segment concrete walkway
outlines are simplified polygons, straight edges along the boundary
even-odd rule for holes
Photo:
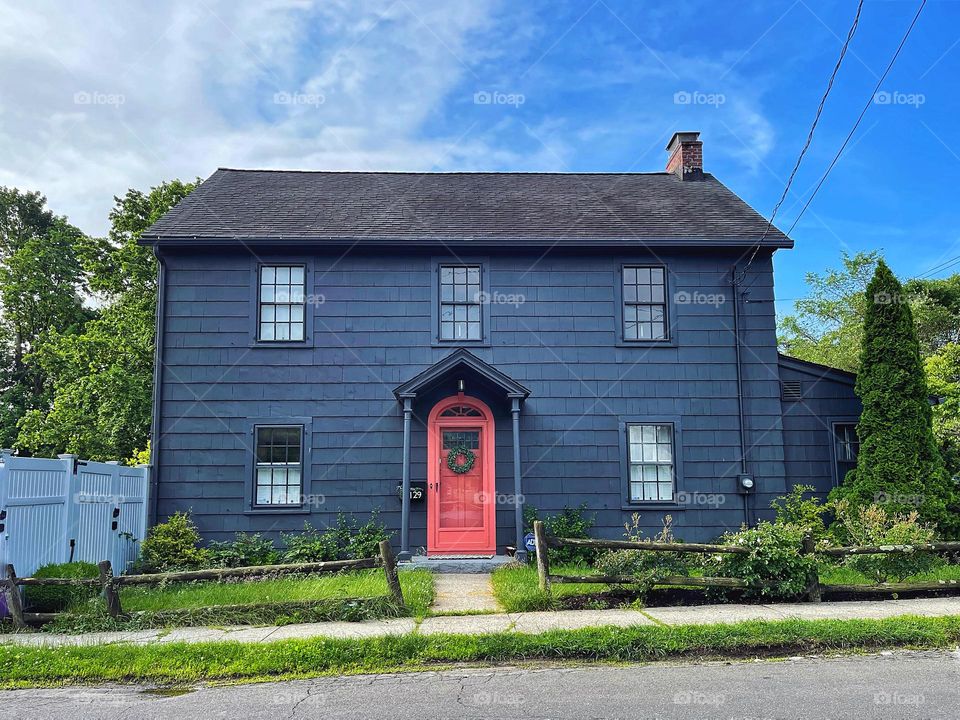
[[[500,608],[493,594],[490,574],[436,573],[434,577],[434,602],[430,609],[435,613],[453,613],[477,611],[481,612],[498,611]]]
[[[429,617],[419,623],[411,617],[351,623],[339,622],[292,625],[281,627],[187,628],[125,632],[90,633],[83,635],[57,635],[48,633],[0,634],[0,643],[39,646],[74,646],[116,643],[146,644],[180,642],[194,643],[220,641],[263,643],[295,638],[302,639],[315,637],[346,638],[379,637],[417,632],[423,634],[477,634],[510,631],[538,634],[549,630],[607,626],[622,627],[663,625],[667,626],[739,622],[749,620],[890,618],[903,615],[932,616],[960,615],[960,597],[885,601],[865,601],[755,605],[725,605],[654,608],[643,610],[574,610],[566,611]]]

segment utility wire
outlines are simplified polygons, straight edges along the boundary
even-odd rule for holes
[[[745,268],[740,274],[740,280],[745,276],[756,256],[763,242],[773,225],[774,220],[781,206],[785,200],[803,159],[812,142],[813,136],[822,114],[827,98],[831,91],[840,68],[853,37],[858,27],[864,2],[864,0],[860,0],[857,7],[856,13],[820,101],[804,144],[799,154],[796,162],[789,176],[783,192],[773,210],[767,225],[761,237],[754,248]]]
[[[926,0],[921,0],[919,7],[894,54],[881,76],[852,128],[826,170],[818,182],[812,194],[805,204],[787,232],[789,236],[814,199],[828,176],[836,164],[869,108],[873,103],[881,85],[893,66],[918,20],[920,15],[926,4]]]
[[[911,279],[913,280],[922,280],[956,265],[960,264],[960,255],[945,261],[929,269],[929,270],[922,274]]]

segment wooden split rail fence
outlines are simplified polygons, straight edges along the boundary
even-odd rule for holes
[[[24,628],[31,624],[40,624],[54,620],[58,613],[33,613],[25,611],[18,587],[43,586],[60,586],[89,587],[101,590],[110,617],[119,617],[123,613],[120,600],[119,589],[124,586],[145,585],[160,585],[175,582],[216,581],[229,578],[257,578],[301,574],[313,574],[383,567],[390,596],[401,608],[405,604],[397,572],[397,562],[389,541],[382,541],[379,546],[380,556],[350,560],[213,569],[165,573],[113,576],[110,560],[98,563],[99,578],[17,578],[13,564],[6,566],[6,580],[0,580],[0,585],[6,592],[8,609],[15,628]]]
[[[574,547],[597,549],[605,549],[706,554],[749,554],[750,550],[742,546],[693,543],[675,543],[547,537],[542,521],[534,521],[535,549],[540,591],[550,593],[552,583],[560,583],[627,585],[638,583],[633,576],[595,575],[571,576],[550,574],[549,548]],[[815,565],[810,574],[803,597],[812,602],[820,602],[824,593],[864,593],[869,594],[939,590],[960,587],[960,580],[937,580],[902,583],[883,583],[871,585],[821,584]],[[960,552],[960,542],[943,542],[913,545],[857,546],[825,548],[817,548],[812,537],[806,536],[797,553],[839,558],[865,554],[911,554],[915,552]],[[653,582],[654,586],[710,587],[741,589],[766,586],[767,582],[754,585],[740,579],[722,577],[682,576],[660,577]]]

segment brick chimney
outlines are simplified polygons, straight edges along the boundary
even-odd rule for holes
[[[703,179],[702,143],[699,139],[700,132],[675,132],[666,148],[670,154],[666,167],[666,171],[674,174],[684,181],[695,181]]]

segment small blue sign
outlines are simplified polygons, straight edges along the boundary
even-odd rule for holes
[[[534,552],[536,548],[535,537],[534,533],[530,532],[524,536],[524,544],[528,552]]]

